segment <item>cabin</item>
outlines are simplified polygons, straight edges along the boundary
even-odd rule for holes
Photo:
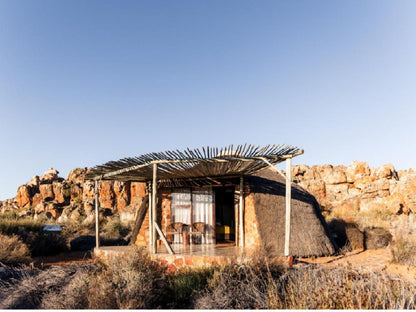
[[[315,198],[291,181],[291,161],[293,157],[303,154],[303,150],[293,146],[283,145],[270,145],[263,147],[246,144],[221,148],[206,147],[199,149],[145,154],[141,156],[114,161],[95,167],[87,174],[86,179],[94,180],[96,189],[101,180],[110,180],[144,182],[147,186],[147,195],[137,212],[132,241],[137,245],[147,247],[151,255],[223,256],[249,256],[261,254],[272,257],[287,256],[315,256],[332,254],[335,250],[334,244],[328,235],[326,225]],[[98,192],[96,191],[96,248],[100,249],[98,215],[99,207]],[[281,172],[275,165],[286,161],[286,173]]]

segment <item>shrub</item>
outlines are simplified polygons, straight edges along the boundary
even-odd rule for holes
[[[208,289],[195,299],[195,308],[200,309],[267,309],[269,306],[268,291],[271,280],[279,277],[282,273],[283,269],[280,265],[270,264],[264,261],[258,261],[247,264],[239,264],[227,265],[218,271],[214,272],[213,277],[208,280]]]
[[[162,289],[167,284],[163,282],[163,272],[162,268],[150,260],[147,255],[143,254],[140,250],[136,250],[124,257],[97,263],[97,266],[95,270],[77,272],[69,283],[64,287],[53,289],[42,301],[41,307],[47,309],[128,309],[151,308],[158,307],[158,302],[162,302]]]
[[[104,239],[112,239],[124,237],[128,235],[131,231],[131,228],[122,223],[119,217],[114,217],[110,219],[109,219],[102,229],[102,235]]]
[[[274,309],[412,309],[416,308],[415,285],[389,276],[385,273],[381,272],[357,272],[347,267],[339,268],[316,268],[312,266],[299,269],[291,269],[278,280],[274,280],[269,286],[269,308]]]
[[[183,268],[168,276],[168,286],[165,290],[164,303],[167,308],[192,308],[192,298],[207,287],[209,278],[211,279],[217,267],[192,268]]]
[[[29,249],[26,244],[21,241],[18,236],[14,235],[10,236],[0,234],[0,262],[7,264],[27,263],[31,261]]]
[[[89,284],[88,303],[90,309],[139,309],[156,307],[161,298],[162,293],[160,280],[163,276],[163,271],[161,267],[153,261],[145,254],[141,250],[137,249],[122,258],[118,258],[108,262],[107,264],[103,264],[98,274],[93,277]]]
[[[392,257],[391,262],[393,263],[407,265],[416,266],[416,241],[406,239],[402,237],[398,237],[391,246],[390,250],[391,250]]]

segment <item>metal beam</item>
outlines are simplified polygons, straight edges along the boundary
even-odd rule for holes
[[[95,182],[95,227],[96,243],[96,247],[98,250],[100,246],[99,237],[99,202],[98,183],[99,183],[96,179]]]
[[[291,158],[286,159],[286,203],[285,224],[285,243],[284,250],[285,256],[290,256],[290,241],[291,219]]]

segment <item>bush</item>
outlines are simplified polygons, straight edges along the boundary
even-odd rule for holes
[[[139,249],[123,257],[98,263],[96,269],[90,272],[78,272],[70,282],[66,286],[57,289],[45,296],[40,307],[47,309],[131,309],[152,308],[157,307],[162,300],[162,290],[166,283],[163,283],[163,272],[162,268],[150,260],[147,255],[143,254]]]
[[[398,264],[416,266],[416,241],[408,240],[402,237],[398,237],[394,242],[390,248],[392,256],[391,262]]]
[[[168,276],[168,287],[165,289],[164,304],[167,308],[173,309],[178,308],[192,308],[192,298],[207,287],[209,278],[211,279],[217,267],[205,267],[203,268],[183,268]]]
[[[396,278],[393,278],[382,272],[357,272],[348,267],[338,268],[316,268],[312,266],[299,269],[291,269],[278,280],[274,280],[269,286],[269,308],[274,309],[412,309],[416,308],[415,285]]]
[[[110,219],[109,219],[105,225],[104,223],[104,225],[101,232],[103,238],[106,239],[112,239],[121,238],[126,236],[131,232],[131,228],[122,223],[119,217],[114,217]]]
[[[30,254],[29,250],[26,244],[21,241],[18,236],[14,235],[10,236],[0,234],[0,262],[7,264],[27,263],[31,261]]]
[[[200,309],[265,309],[269,308],[269,304],[268,291],[271,280],[276,279],[281,275],[284,270],[280,265],[272,264],[262,261],[258,261],[247,264],[239,264],[227,265],[218,271],[214,272],[213,276],[208,282],[208,289],[195,299],[195,308]]]

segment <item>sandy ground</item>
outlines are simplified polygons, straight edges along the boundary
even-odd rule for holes
[[[390,263],[391,257],[391,252],[389,248],[384,249],[366,250],[356,250],[340,256],[296,259],[294,266],[298,266],[309,263],[325,266],[344,266],[363,271],[384,271],[389,274],[396,275],[400,278],[412,281],[416,281],[416,267],[412,267]]]

